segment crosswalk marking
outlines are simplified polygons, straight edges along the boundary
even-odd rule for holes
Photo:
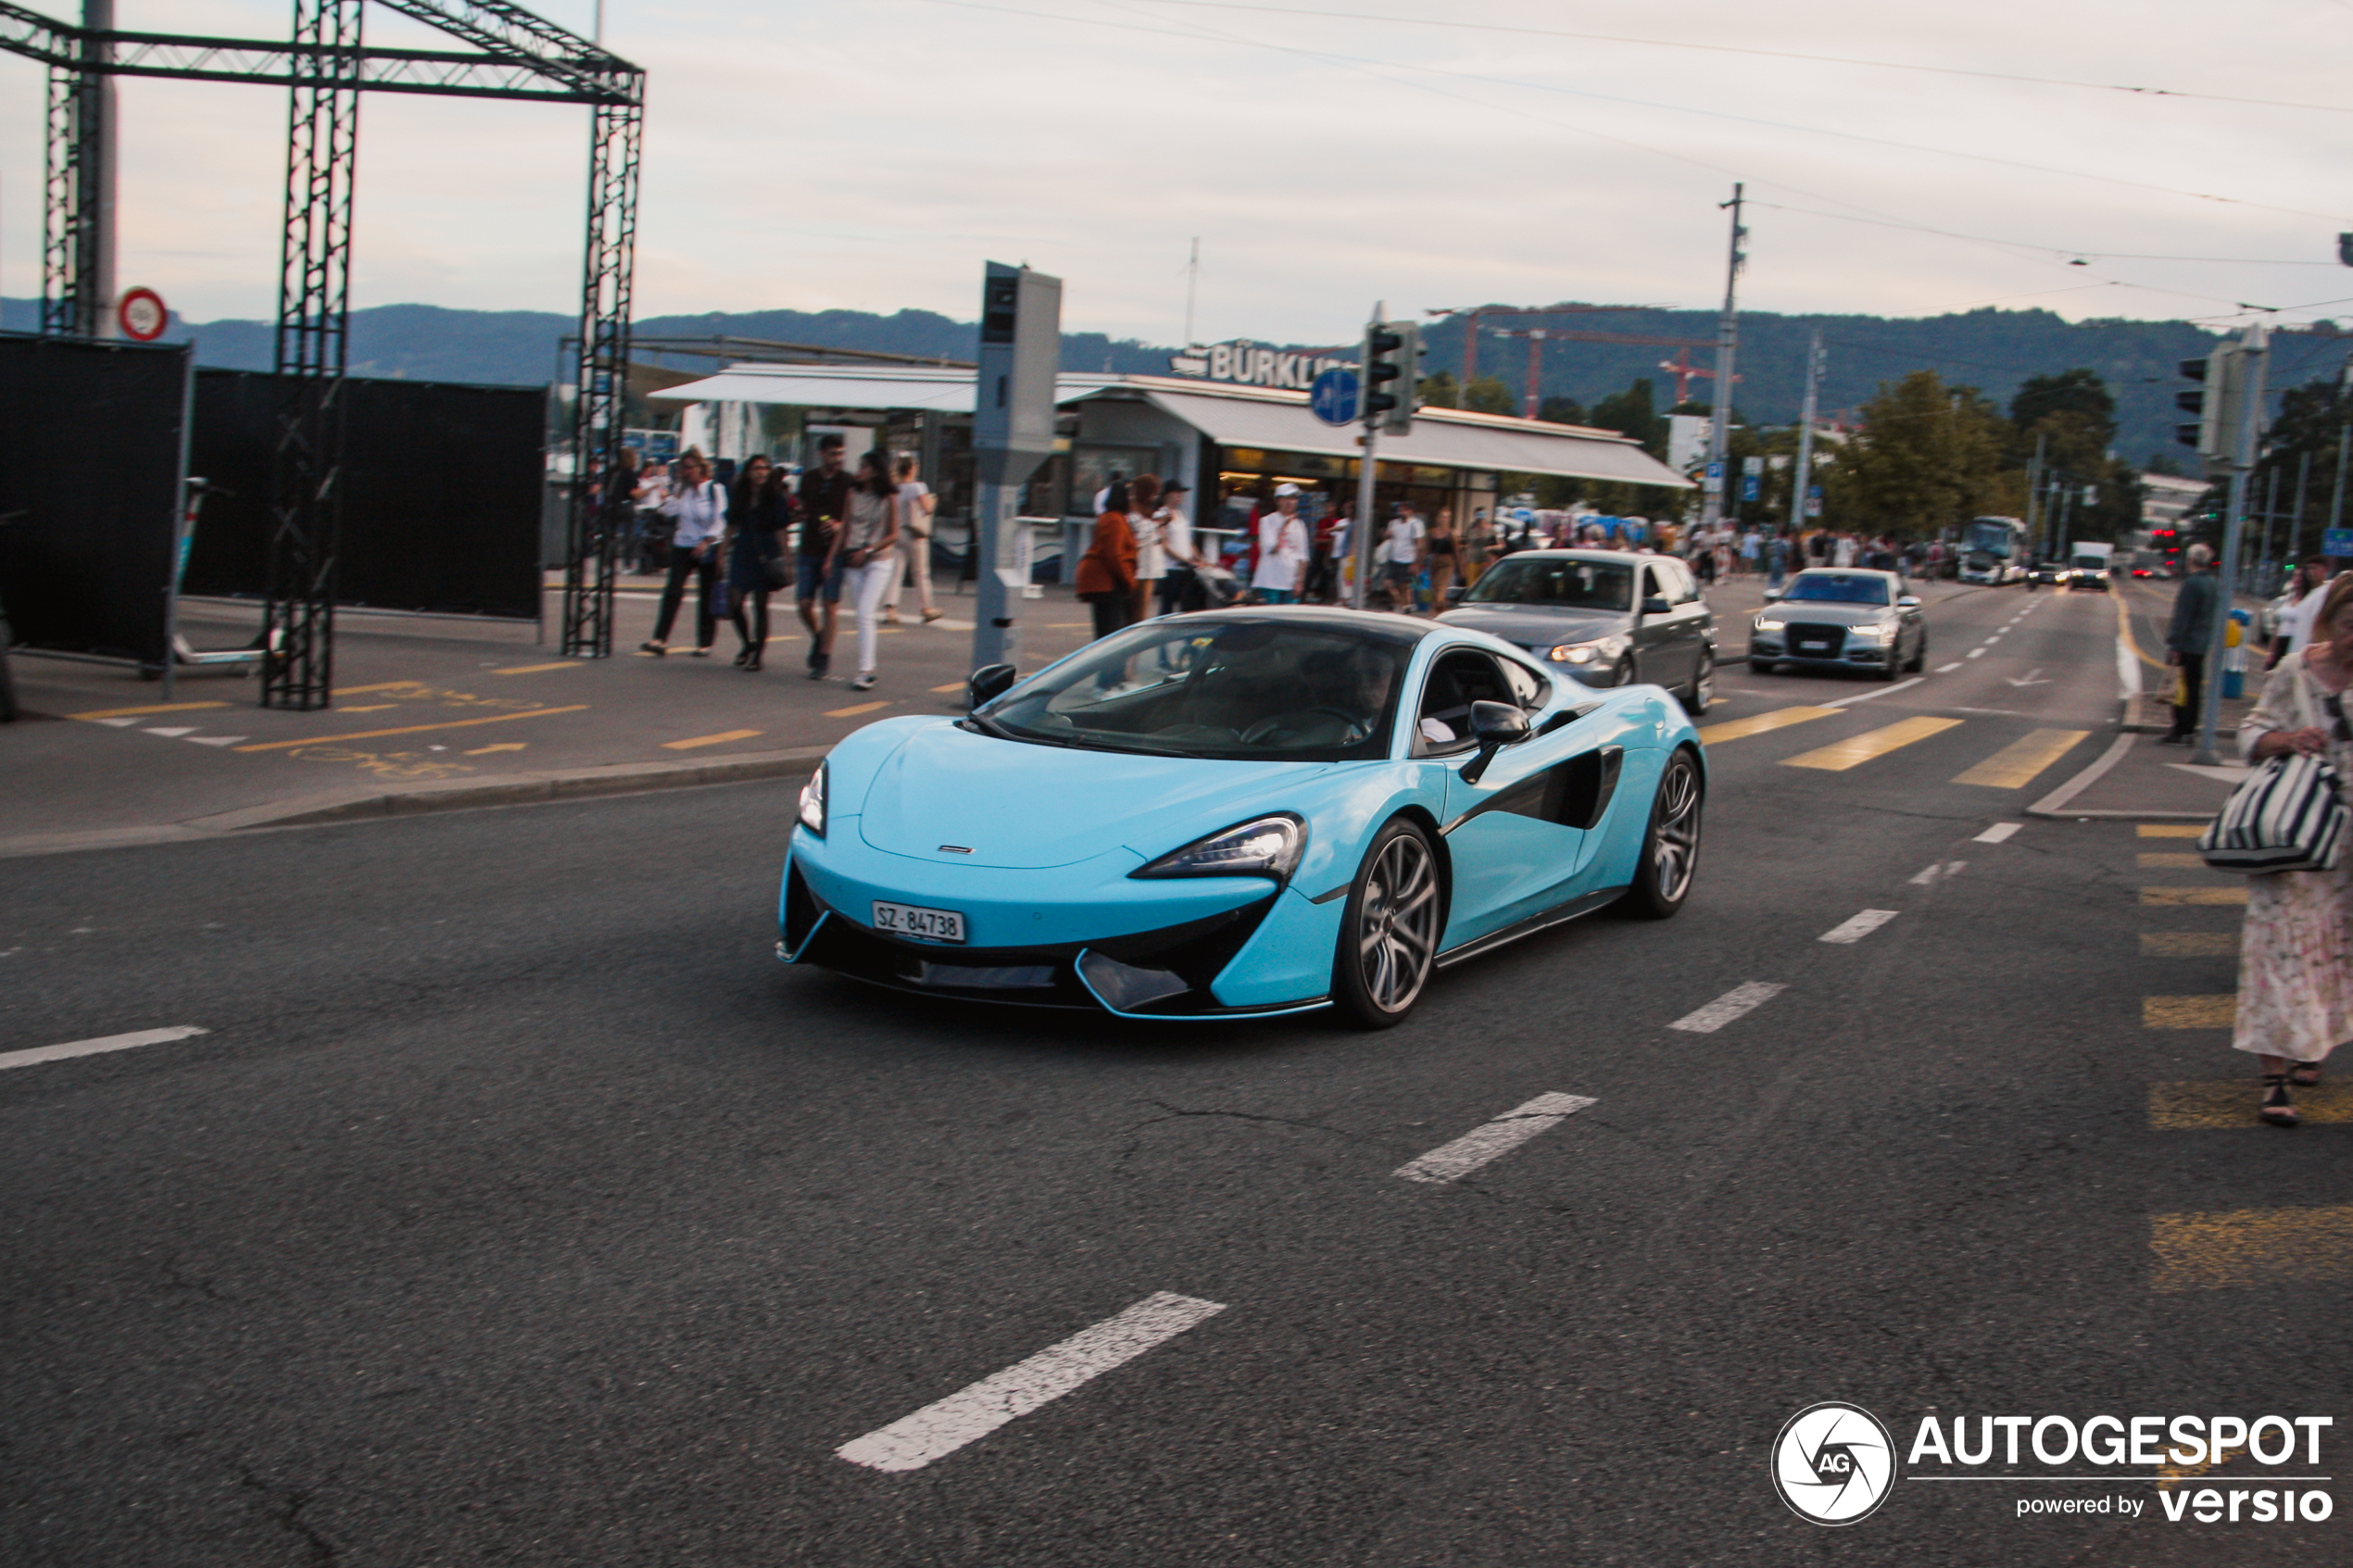
[[[1824,771],[1845,771],[1962,724],[1964,721],[1919,715],[1785,759],[1783,765]]]
[[[2151,1131],[2257,1128],[2261,1125],[2256,1114],[2261,1090],[2251,1076],[2231,1081],[2159,1082],[2149,1085],[2148,1118]],[[2304,1124],[2353,1124],[2353,1087],[2325,1084],[2291,1090]]]
[[[2198,869],[2204,865],[2203,858],[2193,852],[2141,852],[2137,857],[2137,864],[2142,869]]]
[[[2036,729],[1956,777],[1952,782],[1963,784],[2008,789],[2023,788],[2091,734],[2082,730]]]
[[[2234,1028],[2237,998],[2235,992],[2212,995],[2157,996],[2144,997],[2144,1026],[2153,1028]]]
[[[2006,842],[2023,827],[2021,822],[2005,822],[1992,824],[1974,837],[1973,842],[1998,844]]]
[[[2240,950],[2241,935],[2235,931],[2217,932],[2145,932],[2140,935],[2142,956],[2167,958],[2224,957],[2235,956]]]
[[[756,737],[764,732],[754,729],[746,729],[721,733],[704,736],[688,738],[661,744],[664,749],[691,749]]]
[[[157,714],[218,709],[229,706],[226,701],[209,700],[180,703],[158,704],[84,711],[67,715],[68,719],[98,721],[143,717]]]
[[[2243,884],[2232,886],[2144,886],[2139,890],[2140,901],[2144,906],[2244,906],[2247,900],[2247,888]]]
[[[2153,1214],[2151,1218],[2151,1290],[2161,1293],[2353,1279],[2353,1204],[2322,1207]]]
[[[2137,836],[2143,838],[2197,838],[2205,832],[2205,824],[2164,822],[2160,823],[2145,822],[2136,825]]]
[[[1762,734],[1820,718],[1833,716],[1840,710],[1825,707],[1794,706],[1740,720],[1702,727],[1696,732],[1703,744],[1712,745]]]

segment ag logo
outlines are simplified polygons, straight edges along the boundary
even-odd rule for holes
[[[1801,1411],[1783,1426],[1774,1445],[1772,1463],[1775,1485],[1783,1501],[1796,1513],[1812,1523],[1833,1526],[1853,1524],[1873,1512],[1885,1499],[1894,1477],[1894,1444],[1885,1427],[1870,1413],[1851,1404],[1830,1400]]]

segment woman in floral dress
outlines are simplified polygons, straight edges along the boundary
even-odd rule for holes
[[[2259,1055],[2264,1093],[2259,1114],[2267,1124],[2294,1127],[2300,1119],[2289,1089],[2319,1083],[2322,1062],[2336,1046],[2353,1038],[2353,847],[2346,847],[2334,871],[2273,873],[2250,877],[2233,1047]],[[2347,718],[2347,687],[2353,685],[2353,572],[2328,585],[2307,650],[2285,659],[2269,677],[2260,701],[2240,726],[2241,749],[2249,762],[2291,752],[2327,758],[2346,781],[2353,782],[2353,734]]]

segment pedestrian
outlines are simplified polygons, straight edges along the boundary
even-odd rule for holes
[[[642,482],[640,449],[634,446],[623,446],[614,466],[606,472],[598,490],[598,524],[599,531],[618,546],[617,553],[624,558],[635,548],[635,502]]]
[[[1332,603],[1338,599],[1338,561],[1335,540],[1344,526],[1353,502],[1344,498],[1336,505],[1324,507],[1311,528],[1309,564],[1302,597],[1303,602]]]
[[[1786,538],[1777,534],[1767,546],[1768,585],[1769,590],[1778,593],[1782,587],[1786,579],[1790,552],[1790,544]]]
[[[1286,483],[1276,486],[1276,510],[1266,515],[1259,524],[1257,563],[1252,578],[1252,592],[1261,603],[1283,606],[1294,602],[1309,558],[1309,532],[1298,512],[1300,491],[1296,484]]]
[[[2211,646],[2216,617],[2220,612],[2220,586],[2211,571],[2215,552],[2201,543],[2188,549],[2189,574],[2177,591],[2166,639],[2168,664],[2180,671],[2171,732],[2159,739],[2158,745],[2192,745],[2198,718],[2207,655]]]
[[[844,463],[846,445],[842,436],[828,433],[818,439],[819,464],[802,474],[795,510],[798,532],[796,603],[799,615],[812,640],[807,660],[810,679],[823,680],[829,670],[843,583],[842,569],[837,547],[852,482]]]
[[[782,473],[765,455],[747,459],[731,498],[727,579],[731,604],[730,618],[743,646],[734,663],[739,668],[755,672],[762,668],[764,647],[770,636],[770,594],[783,583],[791,516],[791,500]]]
[[[1107,488],[1088,550],[1079,558],[1075,575],[1076,596],[1091,606],[1094,636],[1101,638],[1129,624],[1137,577],[1137,546],[1128,521],[1132,500],[1127,482],[1116,481]]]
[[[2312,633],[2313,619],[2324,598],[2322,591],[2329,582],[2328,557],[2311,556],[2299,563],[2281,603],[2276,605],[2276,619],[2266,670],[2276,668],[2284,657],[2309,646]]]
[[[1426,531],[1405,502],[1393,503],[1391,516],[1377,551],[1378,579],[1388,597],[1389,608],[1411,615],[1415,610],[1414,583],[1423,565]]]
[[[877,649],[881,602],[900,562],[898,551],[898,494],[885,453],[872,447],[860,456],[857,472],[849,492],[837,547],[843,589],[853,604],[859,665],[852,689],[870,690],[877,683]]]
[[[1450,592],[1456,579],[1461,541],[1453,527],[1453,515],[1451,508],[1440,508],[1426,540],[1433,614],[1442,612],[1448,608]]]
[[[1475,585],[1495,556],[1497,545],[1496,531],[1486,508],[1476,508],[1463,540],[1462,567],[1466,588]]]
[[[1857,540],[1856,535],[1850,533],[1842,533],[1836,536],[1832,548],[1831,564],[1839,568],[1850,568],[1856,565],[1857,551]]]
[[[1157,515],[1161,546],[1166,563],[1158,586],[1158,614],[1164,615],[1198,609],[1204,604],[1204,592],[1200,572],[1204,564],[1197,550],[1194,533],[1183,504],[1190,489],[1180,481],[1172,481],[1164,488]]]
[[[911,577],[916,588],[922,621],[925,625],[943,617],[934,606],[930,573],[931,533],[937,499],[918,477],[916,458],[901,454],[893,465],[899,514],[898,570],[892,575],[884,600],[886,624],[900,625],[898,609],[902,588]]]
[[[634,568],[640,575],[659,576],[666,572],[668,523],[661,509],[671,484],[671,464],[654,463],[642,471],[635,495],[636,513]]]
[[[640,648],[658,657],[666,655],[668,638],[680,608],[689,574],[698,582],[695,658],[708,657],[715,638],[721,539],[726,525],[727,496],[711,476],[709,463],[692,447],[680,458],[680,482],[663,500],[661,512],[673,527],[669,545],[669,568],[652,637]]]
[[[2293,1126],[2300,1120],[2289,1088],[2317,1085],[2324,1059],[2353,1035],[2353,856],[2342,856],[2334,870],[2249,876],[2233,1045],[2259,1057],[2262,1091],[2259,1118],[2271,1125]],[[2287,657],[2267,680],[2261,698],[2240,725],[2241,752],[2249,763],[2290,753],[2326,759],[2343,777],[2353,777],[2353,728],[2347,728],[2347,694],[2353,685],[2353,574],[2338,578],[2321,594],[2309,646]]]
[[[1130,482],[1130,529],[1137,541],[1137,576],[1130,624],[1149,619],[1153,615],[1153,598],[1165,570],[1165,558],[1162,547],[1159,524],[1160,482],[1156,475],[1143,474]]]

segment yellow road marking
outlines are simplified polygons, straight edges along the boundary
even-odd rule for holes
[[[843,709],[826,711],[824,717],[849,717],[874,711],[890,706],[889,702],[885,699],[847,707]]]
[[[2149,1127],[2155,1131],[2249,1128],[2259,1126],[2257,1110],[2262,1090],[2251,1076],[2237,1081],[2152,1083],[2149,1087]],[[2327,1084],[2290,1089],[2305,1124],[2341,1124],[2353,1123],[2353,1089],[2340,1085]]]
[[[688,749],[750,738],[760,735],[764,732],[754,729],[745,729],[666,743],[662,743],[663,747],[669,749]]]
[[[2079,730],[2036,729],[1955,778],[1952,783],[2006,789],[2022,788],[2058,760],[2091,733]]]
[[[2120,638],[2133,654],[2146,667],[2161,671],[2170,668],[2164,662],[2150,657],[2139,647],[2132,630],[2129,608],[2124,593],[2119,588],[2115,592]]]
[[[2199,869],[2206,863],[2200,855],[2188,852],[2142,852],[2137,857],[2137,865],[2143,869]]]
[[[1822,707],[1796,706],[1770,711],[1746,719],[1728,721],[1700,728],[1697,733],[1703,744],[1715,744],[1746,737],[1834,715],[1840,710]]]
[[[2144,1026],[2153,1028],[2232,1028],[2235,1024],[2236,993],[2214,995],[2157,996],[2144,997]]]
[[[2240,949],[2241,936],[2237,931],[2218,932],[2146,932],[2140,935],[2142,956],[2168,958],[2218,957],[2236,956]]]
[[[1827,771],[1845,771],[1962,724],[1963,721],[1920,715],[1784,760],[1783,765]]]
[[[2234,886],[2144,886],[2139,891],[2139,902],[2145,906],[2244,906],[2247,900],[2247,888],[2243,884]]]
[[[345,708],[337,710],[344,713],[360,713],[390,710],[403,705],[396,703],[371,705],[351,708]]]
[[[370,685],[338,688],[333,691],[333,696],[337,698],[345,696],[393,690],[423,687],[426,683],[411,680],[405,680]]]
[[[487,672],[501,675],[514,675],[579,668],[584,661],[569,659],[518,667],[495,669]]]
[[[93,721],[115,718],[126,718],[174,712],[224,708],[230,705],[223,701],[199,701],[194,702],[155,705],[86,711],[65,716],[74,720]]]
[[[2206,825],[2196,823],[2140,823],[2136,829],[2137,836],[2143,838],[2196,838],[2204,833]]]
[[[2150,1289],[2162,1293],[2353,1279],[2353,1204],[2326,1207],[2152,1214]]]
[[[930,688],[933,693],[954,693],[968,690],[968,682],[957,682]]]
[[[1047,623],[1043,629],[1062,630],[1072,629],[1079,629],[1091,630],[1092,622],[1086,623]]]
[[[490,723],[583,710],[589,705],[572,705],[564,707],[545,708],[481,718],[333,735],[313,736],[241,746],[232,748],[240,752],[252,752],[342,742]]]
[[[499,743],[467,751],[465,755],[475,756],[519,751],[526,748],[528,743]]]

